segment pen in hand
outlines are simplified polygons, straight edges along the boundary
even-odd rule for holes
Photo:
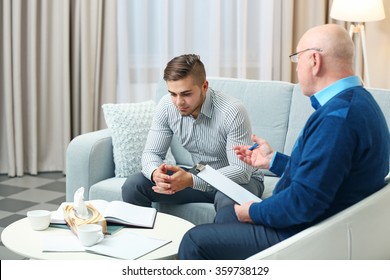
[[[250,148],[247,149],[251,151],[253,150],[259,146],[259,144],[258,143],[254,143]]]

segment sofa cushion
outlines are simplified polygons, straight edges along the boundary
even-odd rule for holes
[[[297,139],[310,115],[315,111],[311,106],[310,99],[302,93],[301,88],[299,84],[298,84],[293,87],[294,89],[292,94],[292,98],[290,112],[285,144],[284,151],[285,154],[290,155]]]
[[[275,150],[283,152],[289,117],[291,98],[291,93],[293,88],[293,84],[280,81],[264,81],[260,82],[256,80],[235,79],[221,78],[209,78],[209,84],[213,89],[232,96],[242,101],[247,110],[250,117],[252,128],[252,132],[268,141]]]
[[[102,105],[104,115],[108,128],[112,130],[112,134],[113,154],[115,166],[115,177],[126,177],[141,170],[141,156],[152,121],[156,105],[154,101],[150,100],[145,102],[135,103],[109,104]]]
[[[89,192],[89,200],[104,199],[102,200],[111,201],[118,200],[122,201],[122,199],[121,188],[124,183],[126,180],[126,178],[117,178],[113,177],[105,180],[100,181],[97,183],[91,186]]]

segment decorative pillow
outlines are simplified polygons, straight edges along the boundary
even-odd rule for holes
[[[102,105],[104,115],[107,126],[112,130],[112,136],[113,152],[115,167],[115,177],[127,177],[133,173],[141,171],[141,157],[146,141],[149,129],[150,129],[156,105],[154,101],[150,100],[145,102],[135,103],[109,104]]]

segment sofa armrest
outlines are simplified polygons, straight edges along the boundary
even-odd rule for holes
[[[387,186],[368,197],[335,215],[273,246],[250,257],[249,259],[282,259],[286,260],[293,259],[309,260],[318,259],[390,259],[390,243],[388,242],[390,234],[390,214],[387,210],[390,198],[390,183]]]
[[[94,184],[98,182],[115,176],[115,167],[113,159],[113,151],[111,135],[111,131],[107,129],[97,131],[83,134],[74,138],[70,143],[67,149],[66,156],[66,201],[73,201],[75,192],[80,186],[85,188],[84,196],[85,200],[89,200],[89,188]]]

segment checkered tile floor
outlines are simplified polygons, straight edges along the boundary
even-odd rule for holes
[[[7,175],[0,175],[0,235],[5,227],[17,220],[26,217],[27,211],[37,209],[56,210],[61,203],[65,200],[65,176],[59,172],[50,173],[41,173],[37,176],[26,175],[22,177],[9,178]],[[0,240],[0,260],[15,260],[24,259],[24,257],[17,255],[6,248]]]

